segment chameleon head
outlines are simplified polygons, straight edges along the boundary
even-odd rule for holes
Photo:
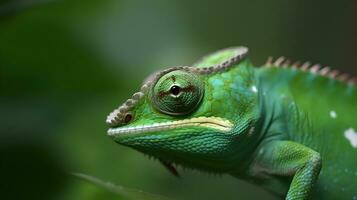
[[[121,106],[110,114],[107,119],[107,123],[112,127],[107,132],[116,142],[136,149],[157,158],[167,166],[174,163],[194,168],[217,172],[226,172],[235,167],[237,159],[242,159],[242,154],[238,151],[246,151],[244,141],[249,134],[256,119],[256,104],[257,96],[250,88],[254,81],[247,66],[250,62],[242,60],[247,52],[247,48],[239,47],[240,48],[228,49],[217,52],[203,59],[198,65],[200,67],[173,67],[157,73],[149,78],[144,84],[140,91],[136,93]]]

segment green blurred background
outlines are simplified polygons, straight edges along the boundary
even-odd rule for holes
[[[151,72],[171,65],[189,65],[205,54],[228,46],[243,45],[250,47],[250,57],[255,65],[262,65],[268,56],[285,56],[293,59],[333,66],[338,69],[356,75],[357,17],[357,2],[353,0],[329,1],[294,0],[258,1],[254,0],[218,1],[185,1],[89,0],[85,1],[73,0],[0,0],[0,141],[1,199],[126,199],[121,196],[112,195],[69,174],[73,172],[85,173],[113,183],[176,199],[275,199],[269,194],[254,186],[224,175],[220,176],[179,169],[182,177],[178,179],[171,175],[158,163],[133,150],[115,144],[106,134],[105,116],[139,88],[142,81]]]

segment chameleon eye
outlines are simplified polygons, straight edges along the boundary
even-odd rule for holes
[[[197,107],[201,101],[203,96],[204,91],[204,87],[202,82],[199,77],[195,74],[179,70],[177,70],[168,73],[158,79],[152,90],[152,97],[153,103],[156,109],[163,113],[174,115],[183,115],[188,114],[194,111]]]

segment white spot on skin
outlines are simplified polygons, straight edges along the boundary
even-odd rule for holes
[[[357,132],[352,128],[348,128],[350,129],[347,129],[344,133],[345,139],[346,137],[347,141],[348,139],[353,148],[357,148]]]
[[[254,85],[253,85],[251,89],[254,93],[257,93],[258,91],[257,87]]]
[[[330,112],[330,117],[334,119],[337,118],[337,113],[333,110],[331,111]]]

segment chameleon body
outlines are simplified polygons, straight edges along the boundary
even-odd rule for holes
[[[171,67],[150,76],[139,91],[108,116],[107,122],[111,127],[107,134],[118,143],[135,149],[158,159],[172,172],[177,175],[175,165],[216,173],[226,173],[238,178],[254,183],[279,196],[288,199],[357,199],[357,90],[352,79],[328,68],[321,68],[317,65],[290,63],[283,58],[274,61],[270,60],[262,67],[254,67],[247,57],[248,49],[244,47],[236,47],[222,50],[208,55],[192,66]]]

